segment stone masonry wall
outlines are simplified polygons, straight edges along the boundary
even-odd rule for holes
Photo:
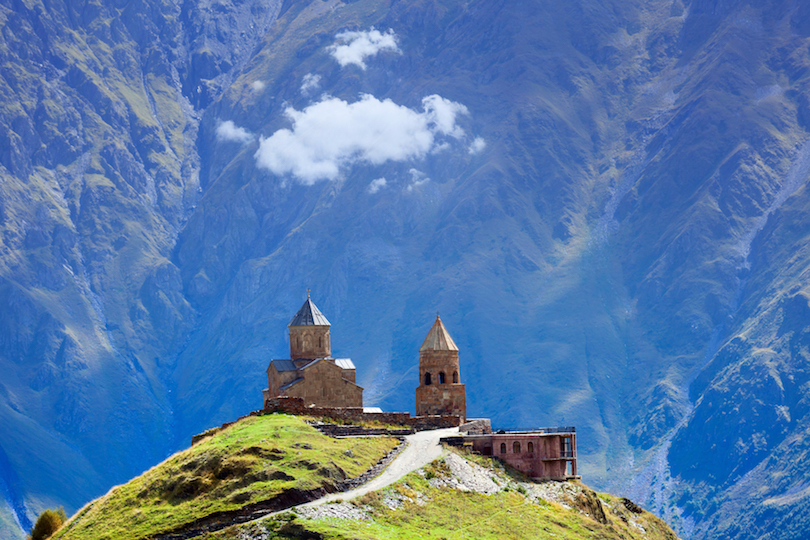
[[[465,385],[461,384],[433,384],[431,385],[421,385],[416,390],[416,409],[417,415],[456,415],[464,419],[466,415],[466,400]]]
[[[375,421],[386,424],[409,426],[418,431],[460,426],[462,419],[457,415],[418,416],[413,418],[409,413],[395,412],[370,413],[364,412],[362,408],[356,407],[306,407],[303,399],[294,397],[276,397],[267,400],[262,413],[283,412],[291,414],[314,416],[346,421]]]
[[[324,359],[302,370],[305,379],[284,390],[286,395],[292,397],[298,397],[304,399],[306,403],[318,406],[362,408],[362,397],[363,389],[343,377],[344,370],[328,359]]]

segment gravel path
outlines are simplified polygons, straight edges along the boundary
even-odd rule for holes
[[[320,505],[338,500],[349,500],[383,488],[397,481],[407,474],[424,466],[441,456],[444,452],[438,441],[442,438],[458,434],[458,428],[447,428],[438,430],[422,431],[405,437],[407,445],[395,460],[391,462],[385,470],[378,476],[362,486],[345,492],[331,494],[300,506],[307,507]]]

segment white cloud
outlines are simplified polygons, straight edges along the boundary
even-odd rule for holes
[[[445,99],[438,95],[432,95],[423,99],[426,113],[430,121],[435,127],[436,131],[453,137],[459,139],[464,136],[464,132],[460,126],[456,125],[456,117],[461,114],[467,114],[468,110],[464,105]]]
[[[308,73],[303,77],[302,84],[300,88],[302,94],[308,95],[311,91],[319,89],[320,84],[321,76],[316,74]]]
[[[388,99],[382,101],[370,95],[362,95],[359,101],[351,103],[332,97],[326,97],[300,111],[288,106],[285,113],[292,123],[292,129],[280,129],[268,138],[261,137],[256,155],[257,165],[280,176],[291,174],[307,185],[322,179],[334,180],[339,176],[341,168],[358,162],[378,165],[389,161],[400,162],[424,157],[440,143],[443,135],[455,136],[463,132],[455,123],[457,116],[467,112],[466,107],[435,95],[422,99],[424,113],[397,104]]]
[[[251,89],[255,92],[259,92],[265,89],[266,85],[263,81],[257,80],[250,84]]]
[[[480,153],[486,147],[486,143],[484,139],[480,137],[476,137],[472,142],[469,147],[469,154],[474,155]]]
[[[335,36],[337,41],[327,49],[343,68],[353,63],[362,69],[366,69],[365,59],[382,51],[400,52],[396,42],[396,34],[390,29],[384,34],[372,28],[368,31],[349,31],[340,33]]]
[[[426,177],[426,175],[420,171],[414,168],[410,168],[409,172],[411,176],[411,182],[406,189],[408,192],[412,192],[415,188],[420,186],[430,181],[430,178]]]
[[[230,141],[242,144],[249,142],[254,138],[253,134],[241,127],[236,126],[233,121],[227,120],[229,121],[220,122],[217,127],[216,132],[217,139],[221,141]]]
[[[368,187],[368,191],[370,194],[374,194],[387,185],[387,180],[383,177],[384,178],[379,178],[372,181]]]

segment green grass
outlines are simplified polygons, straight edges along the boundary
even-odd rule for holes
[[[291,511],[256,522],[236,526],[205,536],[205,540],[230,540],[249,538],[267,538],[271,539],[304,538],[375,540],[389,539],[394,540],[417,538],[495,540],[549,538],[572,539],[628,539],[675,540],[675,536],[665,522],[646,512],[637,514],[628,510],[619,498],[604,494],[597,494],[585,487],[574,483],[564,505],[530,497],[531,483],[518,482],[519,477],[500,467],[493,467],[499,474],[498,483],[505,488],[492,496],[442,487],[431,487],[431,479],[451,474],[443,460],[437,460],[420,472],[413,473],[383,491],[370,493],[352,502],[368,514],[369,520],[328,518],[310,519]],[[608,523],[601,523],[589,516],[588,508],[601,503]],[[392,511],[383,501],[391,495],[405,503]],[[466,458],[483,465],[493,465],[490,460],[466,454]]]
[[[80,510],[54,538],[66,540],[140,539],[171,530],[215,512],[235,510],[252,503],[268,500],[290,489],[311,490],[362,474],[398,443],[392,438],[333,439],[322,435],[299,418],[286,415],[270,415],[259,417],[249,417],[177,454],[124,485],[113,488],[110,492]]]

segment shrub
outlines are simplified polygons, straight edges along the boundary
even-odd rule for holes
[[[44,540],[48,538],[60,528],[67,518],[63,506],[57,510],[47,509],[40,514],[34,526],[31,531],[29,539],[33,540]]]

